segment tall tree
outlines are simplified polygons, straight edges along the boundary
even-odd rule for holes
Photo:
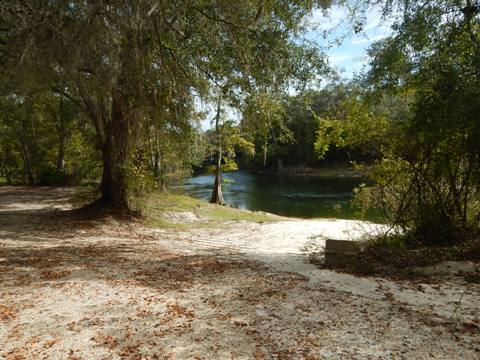
[[[215,117],[215,133],[216,153],[215,172],[214,183],[210,203],[225,205],[226,203],[223,196],[222,189],[221,164],[222,166],[222,151],[223,153],[222,144],[222,136],[220,128],[221,124],[220,122],[221,114],[221,107],[222,99],[220,95],[217,101],[217,105]]]
[[[361,146],[365,148],[369,144],[381,144],[375,148],[378,162],[369,171],[373,186],[361,188],[360,198],[383,208],[388,218],[407,235],[411,245],[461,241],[469,231],[480,231],[479,205],[480,183],[480,148],[477,140],[480,135],[479,115],[480,111],[480,4],[476,1],[457,2],[445,1],[399,1],[385,2],[384,11],[396,17],[393,35],[370,47],[371,65],[363,83],[370,93],[354,96],[334,115],[335,119],[325,120],[321,123],[317,148],[321,153],[330,140],[341,146]]]
[[[293,37],[302,27],[304,18],[317,5],[323,6],[322,2],[310,0],[295,0],[287,3],[279,0],[252,0],[233,3],[227,0],[205,1],[183,0],[173,1],[139,0],[89,1],[77,0],[25,1],[5,0],[0,5],[0,27],[5,43],[10,72],[17,84],[40,84],[79,102],[96,130],[98,146],[103,153],[102,203],[123,210],[128,210],[128,166],[140,127],[149,108],[155,107],[164,109],[172,119],[180,118],[188,122],[188,109],[194,96],[205,94],[211,80],[229,81],[236,84],[261,82],[267,71],[275,68],[280,78],[292,73],[291,51],[300,47]],[[305,53],[311,56],[316,52],[305,47]]]
[[[245,103],[243,111],[242,125],[246,130],[252,134],[261,149],[263,167],[266,167],[267,163],[268,148],[271,142],[277,142],[284,143],[290,140],[290,133],[284,124],[285,116],[285,110],[284,105],[281,101],[279,95],[267,90],[250,96]]]

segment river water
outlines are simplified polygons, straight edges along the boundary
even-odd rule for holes
[[[228,181],[223,187],[224,198],[228,204],[243,209],[268,212],[280,215],[307,218],[314,218],[318,217],[354,219],[359,218],[358,211],[350,206],[350,201],[353,195],[353,189],[365,180],[358,178],[352,178],[340,177],[330,178],[290,176],[255,175],[242,171],[224,174],[223,178]],[[194,197],[206,200],[210,199],[214,179],[212,175],[202,175],[187,179],[181,187],[184,192]]]

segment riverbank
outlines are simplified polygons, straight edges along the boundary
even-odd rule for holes
[[[223,187],[223,194],[228,204],[240,209],[246,209],[254,211],[263,211],[289,217],[310,218],[342,218],[356,220],[362,216],[357,208],[352,207],[350,202],[354,193],[354,189],[364,181],[360,178],[336,177],[329,178],[317,177],[256,175],[243,171],[237,171],[223,175],[226,182]],[[204,175],[187,179],[178,189],[193,197],[207,201],[210,199],[213,183],[213,175]],[[367,220],[374,220],[372,216]]]
[[[338,164],[333,166],[313,167],[302,165],[281,167],[258,170],[257,173],[263,175],[267,175],[305,177],[328,178],[357,178],[361,179],[365,178],[365,173],[358,170],[348,164]]]
[[[347,359],[414,358],[465,359],[478,357],[480,338],[477,325],[480,306],[480,287],[478,283],[467,282],[457,267],[445,275],[433,269],[429,280],[394,280],[377,277],[362,277],[320,268],[308,262],[308,255],[322,250],[322,238],[341,229],[343,236],[353,235],[351,225],[365,223],[341,220],[293,220],[274,216],[254,220],[258,214],[233,214],[239,210],[229,208],[226,220],[220,221],[224,208],[218,208],[216,212],[200,204],[199,215],[209,217],[208,226],[191,225],[181,228],[157,225],[141,220],[120,220],[109,217],[90,219],[82,218],[70,201],[75,190],[67,188],[41,188],[1,187],[0,193],[0,356],[9,359],[159,359],[208,359],[212,358],[255,359]],[[153,202],[157,212],[183,213],[184,203],[172,211],[170,206]],[[166,220],[174,224],[179,219],[174,215]],[[472,266],[466,262],[460,271],[466,271]],[[211,223],[216,217],[218,224]]]

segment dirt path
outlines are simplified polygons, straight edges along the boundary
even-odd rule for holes
[[[317,268],[305,261],[307,255],[322,248],[325,236],[357,237],[360,223],[344,221],[284,221],[274,224],[230,223],[221,229],[201,229],[184,232],[160,229],[148,229],[136,223],[122,223],[109,219],[93,222],[69,216],[71,189],[25,188],[2,187],[0,191],[0,359],[263,359],[385,359],[394,358],[417,359],[480,359],[480,334],[477,326],[480,306],[480,286],[452,276],[427,284],[358,277]]]

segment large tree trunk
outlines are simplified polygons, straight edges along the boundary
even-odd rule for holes
[[[127,173],[127,164],[130,147],[129,127],[128,120],[119,100],[114,98],[112,104],[111,121],[104,128],[105,138],[102,150],[103,160],[103,170],[101,186],[101,197],[100,201],[102,205],[113,208],[119,212],[129,212]]]
[[[223,197],[222,191],[221,170],[222,148],[219,125],[221,106],[221,99],[218,100],[216,119],[215,122],[215,126],[217,141],[217,147],[218,145],[217,154],[217,158],[214,185],[210,202],[211,203],[222,205],[225,205],[226,203]]]

